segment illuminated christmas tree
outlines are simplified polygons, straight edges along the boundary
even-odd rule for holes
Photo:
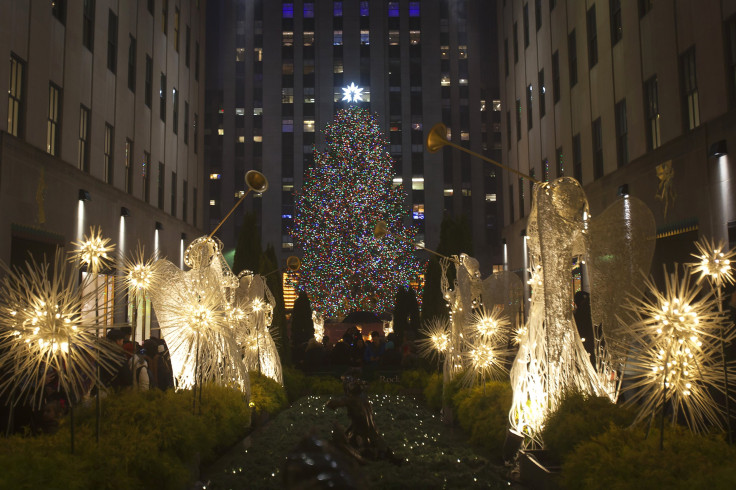
[[[326,152],[315,151],[315,166],[307,170],[303,187],[296,197],[296,214],[292,234],[295,243],[303,252],[299,287],[309,295],[314,309],[328,316],[344,314],[352,310],[391,311],[399,286],[407,287],[420,269],[413,245],[414,232],[403,224],[409,213],[403,206],[405,194],[401,186],[393,187],[392,161],[386,150],[387,143],[374,117],[368,111],[353,106],[338,112],[333,123],[328,124],[324,132],[326,137]],[[378,221],[386,222],[387,233],[382,237],[373,236]]]

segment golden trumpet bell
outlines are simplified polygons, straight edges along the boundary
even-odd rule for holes
[[[431,129],[427,136],[426,147],[430,153],[434,153],[449,143],[446,136],[447,134],[447,127],[442,123],[436,123]]]
[[[301,263],[300,259],[296,256],[289,256],[286,261],[286,265],[289,270],[293,272],[294,272],[300,269]]]
[[[248,187],[253,191],[257,193],[261,193],[265,192],[268,188],[269,183],[267,179],[264,174],[256,170],[249,170],[245,175],[245,182]]]

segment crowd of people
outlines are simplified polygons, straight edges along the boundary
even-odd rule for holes
[[[79,400],[70,400],[70,396],[62,386],[57,372],[53,369],[48,369],[45,375],[43,393],[40,406],[36,411],[27,404],[20,404],[10,408],[1,399],[0,428],[4,434],[23,433],[27,430],[35,434],[56,432],[62,417],[67,414],[71,403],[78,405],[86,403],[96,397],[98,388],[101,397],[109,396],[113,391],[128,390],[142,391],[154,389],[167,390],[175,387],[172,365],[166,340],[152,337],[140,344],[130,339],[130,328],[108,330],[105,341],[116,345],[112,350],[116,355],[107,366],[100,362],[100,385],[95,384],[93,379],[88,379],[85,395]]]
[[[318,370],[335,366],[363,367],[371,369],[380,368],[391,369],[411,367],[415,364],[417,358],[416,347],[411,331],[406,333],[404,341],[399,345],[396,334],[391,333],[384,337],[377,331],[373,331],[368,338],[364,338],[357,326],[351,326],[337,342],[330,346],[330,337],[324,336],[321,343],[312,337],[303,347],[303,355],[297,354],[298,363],[305,370]]]

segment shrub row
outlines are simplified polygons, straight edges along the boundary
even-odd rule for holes
[[[175,391],[121,392],[102,399],[100,439],[96,442],[96,418],[94,405],[75,408],[75,454],[70,454],[70,430],[68,417],[62,420],[59,431],[55,434],[32,437],[13,436],[4,440],[0,447],[0,488],[93,489],[133,489],[144,488],[177,489],[186,488],[197,474],[200,463],[207,464],[246,435],[250,429],[252,409],[243,395],[237,390],[215,386],[205,385],[201,395],[201,406],[193,412],[193,394],[190,390]],[[286,396],[282,386],[258,374],[252,376],[252,402],[258,412],[277,411],[286,407]]]

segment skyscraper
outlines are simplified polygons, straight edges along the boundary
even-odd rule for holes
[[[205,148],[210,169],[209,202],[209,225],[212,230],[244,191],[243,176],[249,168],[263,171],[271,185],[262,196],[247,197],[246,204],[220,231],[227,248],[234,247],[243,212],[248,208],[258,215],[263,244],[272,243],[281,253],[281,259],[296,253],[290,234],[294,211],[293,191],[302,187],[305,168],[313,164],[313,147],[321,149],[325,139],[320,132],[340,108],[355,102],[377,114],[385,133],[397,176],[394,182],[405,187],[414,223],[427,247],[436,247],[444,213],[468,219],[472,226],[475,252],[480,258],[484,272],[489,272],[499,250],[495,169],[450,147],[431,155],[424,148],[425,135],[436,122],[447,124],[452,141],[494,158],[500,145],[500,112],[496,112],[497,81],[493,30],[495,13],[488,2],[471,0],[371,1],[283,1],[239,0],[232,2],[209,4],[208,79],[205,128]],[[362,89],[362,101],[344,102],[344,88],[354,84]]]

